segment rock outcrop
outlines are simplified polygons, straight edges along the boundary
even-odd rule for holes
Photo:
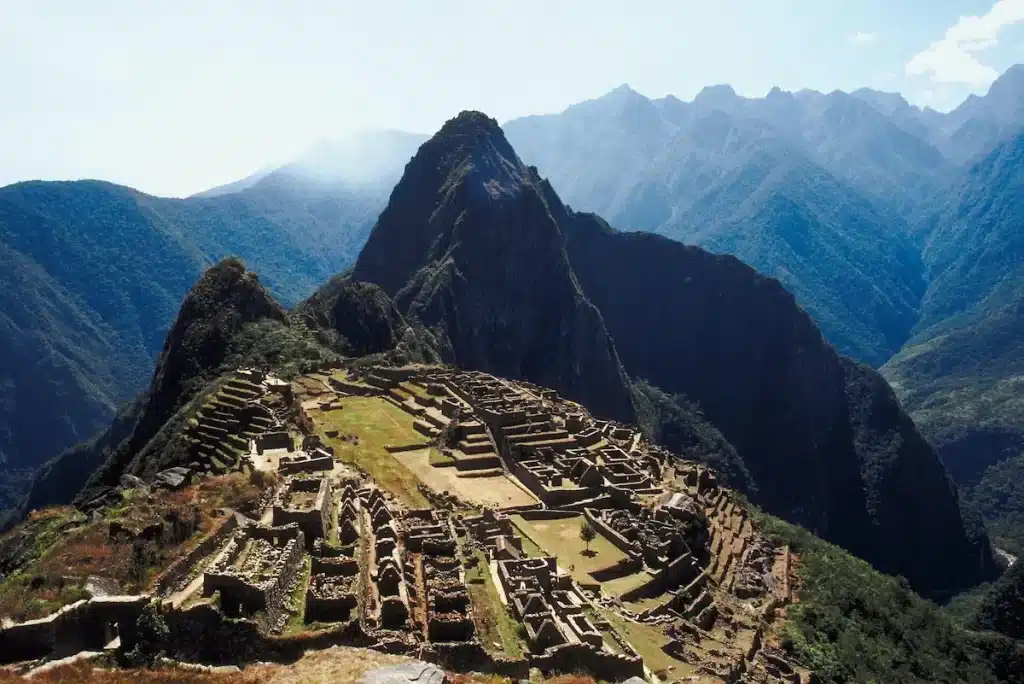
[[[63,503],[76,494],[79,502],[86,503],[117,484],[125,472],[151,475],[169,466],[182,465],[157,456],[168,440],[153,440],[161,432],[166,438],[173,431],[167,423],[218,374],[224,363],[233,358],[245,359],[245,347],[276,347],[276,341],[265,330],[258,340],[240,344],[238,339],[249,326],[263,322],[283,329],[289,324],[285,312],[239,259],[226,259],[207,270],[186,297],[160,356],[148,392],[136,402],[136,406],[95,441],[65,453],[43,468],[33,484],[29,504]]]
[[[757,488],[755,500],[766,509],[799,524],[871,561],[882,571],[905,575],[920,592],[947,594],[993,574],[995,569],[985,532],[962,516],[956,491],[933,449],[927,444],[878,372],[840,356],[826,343],[812,321],[777,280],[761,276],[733,257],[718,256],[650,234],[617,232],[596,216],[564,210],[560,224],[565,227],[571,262],[583,291],[601,310],[627,372],[694,401],[739,453]]]

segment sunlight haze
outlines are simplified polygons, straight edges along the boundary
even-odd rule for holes
[[[0,81],[6,105],[0,113],[0,185],[28,179],[100,178],[162,195],[184,196],[287,161],[316,141],[382,128],[429,134],[462,109],[479,109],[502,121],[529,114],[555,112],[626,83],[649,98],[671,94],[690,100],[703,86],[729,82],[741,95],[762,96],[775,85],[784,89],[851,90],[862,87],[901,92],[914,104],[950,110],[969,93],[984,93],[996,74],[1022,58],[1020,23],[1024,18],[1024,3],[1014,0],[867,0],[853,4],[844,0],[589,1],[492,3],[449,0],[434,2],[211,2],[137,3],[100,0],[93,2],[0,2]]]

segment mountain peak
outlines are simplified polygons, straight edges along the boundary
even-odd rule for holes
[[[543,382],[574,399],[591,404],[599,415],[625,420],[634,415],[630,388],[598,311],[582,295],[565,253],[565,238],[553,213],[566,213],[550,188],[522,163],[496,123],[480,113],[465,112],[449,122],[423,146],[408,165],[351,272],[353,281],[375,284],[390,297],[405,320],[439,332],[447,361],[504,376]]]
[[[990,87],[989,91],[984,99],[993,113],[1000,119],[1006,121],[1017,121],[1022,107],[1021,103],[1024,98],[1024,64],[1016,64],[1007,69]]]
[[[694,99],[694,103],[716,108],[723,108],[732,106],[739,97],[731,85],[725,84],[719,84],[704,87],[697,95]]]
[[[1014,64],[1004,71],[993,83],[990,87],[989,94],[994,90],[1012,86],[1018,88],[1024,86],[1024,64]]]
[[[473,110],[464,110],[454,117],[448,120],[433,137],[476,135],[495,135],[504,136],[497,121],[482,112]]]

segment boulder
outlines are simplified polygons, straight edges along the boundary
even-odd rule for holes
[[[358,684],[447,684],[448,680],[444,671],[435,665],[422,661],[407,663],[379,668],[365,672]]]
[[[189,469],[180,466],[167,469],[156,474],[153,479],[152,484],[155,487],[160,487],[170,489],[178,489],[187,484],[188,478],[191,473]]]
[[[119,482],[121,489],[128,489],[147,488],[148,486],[143,479],[136,476],[128,474],[123,474],[120,478]]]

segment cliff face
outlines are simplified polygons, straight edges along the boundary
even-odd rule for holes
[[[536,172],[522,164],[506,140],[496,122],[479,113],[466,112],[447,123],[436,136],[422,146],[392,194],[352,272],[352,279],[376,284],[395,300],[399,310],[435,331],[454,363],[510,378],[528,378],[582,402],[598,415],[626,420],[635,418],[629,385],[599,312],[582,294],[566,257],[563,235],[551,215]]]
[[[650,234],[616,232],[595,216],[564,211],[563,217],[570,259],[583,291],[601,310],[627,372],[694,401],[736,449],[756,485],[755,501],[770,511],[798,523],[868,559],[885,572],[905,575],[918,590],[943,594],[962,588],[995,571],[990,548],[980,526],[963,518],[957,494],[940,461],[877,372],[837,355],[789,293],[774,279],[762,277],[732,257],[721,257]]]

